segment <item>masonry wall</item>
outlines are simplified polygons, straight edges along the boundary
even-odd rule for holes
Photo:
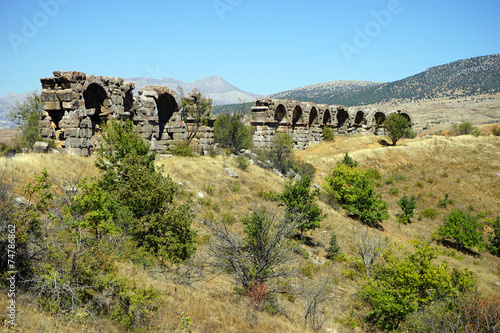
[[[273,139],[276,133],[286,133],[290,135],[296,149],[303,149],[311,143],[319,142],[323,140],[322,128],[327,127],[332,129],[336,135],[342,134],[347,135],[361,134],[366,135],[384,135],[385,131],[382,124],[388,115],[394,112],[399,113],[406,117],[412,126],[412,117],[403,110],[398,110],[390,112],[383,110],[355,107],[347,108],[343,106],[319,104],[308,102],[274,99],[257,99],[252,110],[252,119],[251,123],[256,129],[253,137],[254,147],[264,149],[271,148]]]
[[[152,86],[141,88],[136,96],[132,95],[135,85],[120,78],[88,75],[84,73],[72,71],[65,72],[55,71],[52,78],[41,78],[42,88],[41,98],[43,114],[40,121],[42,138],[53,140],[57,148],[70,153],[87,156],[97,148],[102,125],[109,120],[116,119],[129,119],[133,121],[136,131],[150,146],[151,150],[162,150],[167,149],[172,145],[186,140],[193,129],[194,123],[193,119],[182,119],[180,113],[180,100],[174,92],[166,87]],[[206,126],[201,126],[192,140],[192,144],[198,151],[207,151],[213,143],[213,121]]]

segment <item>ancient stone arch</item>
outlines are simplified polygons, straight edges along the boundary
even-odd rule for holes
[[[114,119],[131,119],[137,132],[144,141],[148,142],[152,150],[161,150],[166,149],[171,145],[186,140],[189,126],[190,119],[181,119],[180,113],[181,103],[177,95],[167,87],[153,86],[141,88],[137,96],[133,95],[134,84],[115,77],[95,76],[73,71],[67,72],[55,71],[53,77],[41,79],[42,89],[41,97],[43,114],[40,121],[42,137],[53,140],[56,147],[71,153],[82,155],[90,155],[97,145],[101,127],[104,122]],[[213,143],[213,121],[206,126],[202,126],[193,140],[194,147],[201,151],[206,151]]]
[[[283,120],[287,121],[286,112],[287,114],[285,105],[280,103],[276,108],[275,112],[274,113],[274,121],[275,119],[278,123],[283,121]]]
[[[310,109],[309,114],[308,124],[309,126],[314,125],[318,125],[319,123],[318,111],[316,107],[314,106],[313,105]]]
[[[319,105],[315,103],[263,98],[255,100],[255,105],[252,109],[252,125],[256,127],[253,139],[255,148],[271,148],[274,135],[278,132],[290,133],[296,148],[304,148],[312,142],[319,142],[323,140],[322,127],[327,126],[332,127],[336,135],[341,134],[385,134],[382,124],[387,116],[388,112],[384,110],[376,110],[356,108],[347,108],[343,106]],[[408,117],[412,126],[412,117],[403,110],[398,110],[397,112]]]

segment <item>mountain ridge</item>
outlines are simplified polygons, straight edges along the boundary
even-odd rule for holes
[[[336,81],[307,86],[271,95],[272,98],[293,99],[328,104],[339,104],[348,106],[374,104],[388,102],[392,100],[413,101],[443,97],[454,98],[482,94],[493,94],[500,93],[500,54],[495,54],[454,61],[450,63],[431,67],[422,72],[406,78],[386,83],[379,83],[362,81]],[[343,82],[343,89],[325,89],[325,85],[336,82],[340,85]],[[360,85],[356,82],[366,83]]]

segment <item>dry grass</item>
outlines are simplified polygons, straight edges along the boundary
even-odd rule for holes
[[[357,161],[362,169],[375,168],[383,176],[377,189],[389,204],[391,218],[383,223],[383,234],[395,245],[407,246],[416,237],[428,240],[442,222],[442,217],[454,208],[467,209],[472,204],[475,213],[491,211],[486,217],[491,218],[500,213],[500,179],[494,173],[500,173],[500,138],[491,136],[474,138],[470,136],[450,137],[437,137],[400,141],[396,147],[378,144],[379,136],[355,136],[351,137],[337,137],[335,142],[318,144],[296,154],[297,158],[312,163],[317,169],[315,182],[321,185],[336,163],[347,151]],[[222,275],[188,286],[179,285],[161,274],[149,272],[129,262],[121,262],[118,271],[143,286],[153,285],[161,291],[163,303],[154,322],[157,331],[169,331],[181,324],[181,314],[192,319],[189,329],[193,332],[305,332],[302,318],[306,300],[298,296],[293,302],[280,295],[280,303],[293,322],[283,316],[258,313],[258,320],[253,322],[246,298],[234,294],[232,278]],[[238,169],[235,161],[230,159],[203,157],[186,158],[172,157],[156,163],[176,182],[182,182],[182,199],[191,203],[198,216],[194,224],[201,236],[209,234],[201,222],[205,216],[219,216],[229,212],[237,218],[249,212],[255,204],[263,204],[264,200],[256,195],[260,191],[282,191],[284,181],[269,171],[252,165],[245,171]],[[325,248],[328,244],[331,232],[335,232],[343,252],[355,259],[352,225],[360,223],[347,218],[346,214],[323,198],[318,205],[328,214],[321,228],[309,234],[311,238],[310,245],[302,247],[309,259],[298,257],[288,265],[299,272],[292,284],[317,283],[329,273],[335,285],[335,298],[325,305],[331,315],[324,327],[341,332],[351,331],[337,323],[339,318],[349,318],[356,292],[363,275],[354,268],[352,259],[344,263],[332,263],[325,258]],[[98,174],[91,159],[60,155],[29,155],[16,157],[7,163],[7,174],[21,183],[44,168],[61,179],[76,177],[90,177]],[[497,293],[499,258],[482,251],[480,256],[473,256],[442,247],[446,253],[438,259],[447,261],[451,267],[468,268],[475,272],[481,291]],[[44,314],[24,305],[19,323],[22,331],[71,332],[85,329]],[[396,202],[404,194],[418,196],[416,215],[410,225],[399,225],[394,216],[401,212]],[[441,214],[434,220],[426,219],[418,220],[419,213],[426,208],[434,208]],[[454,203],[446,208],[437,207],[438,200],[443,198],[447,192]],[[239,178],[232,178],[223,171],[227,166],[239,174]],[[311,267],[311,278],[303,274],[306,267]],[[389,190],[397,188],[399,195],[390,195]],[[241,230],[241,223],[234,223],[235,230]],[[198,253],[203,256],[206,252],[202,245]],[[5,305],[6,298],[0,298],[0,306]],[[88,329],[98,331],[97,326],[90,325]],[[59,330],[53,329],[55,322]],[[364,331],[358,327],[356,331]]]

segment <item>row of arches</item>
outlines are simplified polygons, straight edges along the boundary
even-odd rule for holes
[[[329,126],[341,128],[346,127],[380,127],[387,117],[389,112],[377,110],[361,110],[354,108],[346,108],[342,106],[321,106],[311,103],[290,103],[290,101],[277,101],[274,108],[270,107],[269,110],[273,114],[267,119],[273,119],[274,121],[283,125],[288,125],[294,128],[298,126]],[[409,114],[403,111],[399,110],[397,112],[406,117],[411,126],[412,120]]]

